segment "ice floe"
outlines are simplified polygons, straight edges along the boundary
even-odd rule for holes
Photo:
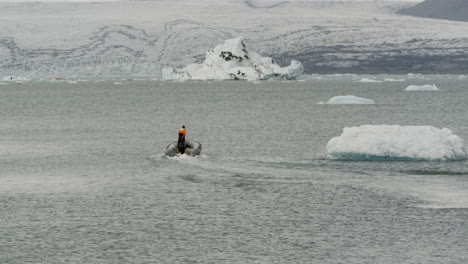
[[[371,83],[381,83],[382,81],[377,80],[369,78],[363,78],[358,81],[356,82]]]
[[[407,91],[439,91],[439,88],[434,84],[432,85],[410,85],[404,90]]]
[[[396,79],[390,78],[386,78],[385,77],[384,82],[402,82],[406,80],[404,79]]]
[[[4,76],[2,80],[6,82],[21,83],[29,82],[30,80],[29,78],[17,76]]]
[[[440,161],[457,160],[462,160],[467,158],[462,139],[452,133],[450,129],[445,128],[441,129],[431,126],[410,126],[388,125],[364,125],[357,127],[345,127],[341,136],[332,138],[327,144],[326,149],[328,158],[338,160],[436,160]]]
[[[345,96],[337,96],[330,99],[327,103],[328,104],[374,104],[376,103],[372,100],[364,98],[358,97],[351,95],[347,95]]]

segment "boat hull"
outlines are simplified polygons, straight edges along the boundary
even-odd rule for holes
[[[190,156],[196,156],[200,155],[202,148],[202,146],[200,142],[192,140],[186,140],[185,145],[185,150],[184,154]],[[165,156],[172,157],[177,155],[181,155],[181,153],[178,147],[177,141],[174,141],[168,145],[165,151]]]

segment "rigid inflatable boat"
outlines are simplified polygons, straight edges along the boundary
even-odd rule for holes
[[[195,156],[200,155],[202,149],[202,145],[198,141],[190,140],[186,140],[185,143],[185,150],[184,154],[188,155],[189,156]],[[165,151],[165,155],[171,157],[182,154],[178,147],[178,143],[179,142],[175,141],[168,145]]]

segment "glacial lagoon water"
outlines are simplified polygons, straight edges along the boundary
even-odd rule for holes
[[[457,76],[369,76],[385,82],[357,82],[357,76],[307,76],[301,81],[222,82],[170,82],[125,80],[97,82],[36,82],[0,85],[0,263],[392,263],[468,263],[468,162],[418,162],[400,161],[356,162],[326,160],[325,146],[330,139],[341,134],[343,127],[369,124],[428,125],[450,129],[468,144],[468,81]],[[196,158],[185,157],[165,158],[162,154],[166,146],[177,137],[177,131],[182,124],[187,125],[188,137],[203,143],[203,155]],[[320,104],[337,95],[352,95],[375,100],[375,105],[334,105]],[[436,84],[440,92],[404,92],[407,85]]]

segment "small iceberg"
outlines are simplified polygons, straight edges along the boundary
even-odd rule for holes
[[[420,85],[422,86],[414,85],[410,85],[404,90],[407,91],[439,91],[439,88],[434,84],[432,85]]]
[[[181,81],[188,80],[264,80],[273,78],[286,79],[294,79],[303,73],[303,65],[298,61],[292,60],[290,66],[284,67],[280,67],[272,58],[259,56],[256,52],[249,51],[242,37],[227,40],[221,45],[216,46],[215,48],[206,52],[206,57],[203,63],[199,64],[190,64],[181,69],[169,67],[162,70],[162,80],[177,80]]]
[[[5,81],[14,81],[17,79],[13,76],[6,76],[5,78],[4,76],[2,80]]]
[[[381,83],[381,81],[369,78],[363,78],[357,82],[370,83]]]
[[[384,82],[403,82],[406,80],[404,79],[396,79],[390,78],[386,78],[385,77]]]
[[[28,82],[31,80],[25,77],[15,76],[4,76],[2,80],[6,82],[13,82],[19,84],[23,83],[24,82]]]
[[[348,95],[346,96],[337,96],[330,99],[327,103],[328,104],[374,104],[376,103],[372,100],[364,98],[358,97],[352,95]]]
[[[345,127],[341,136],[335,137],[330,140],[326,146],[327,156],[329,159],[340,160],[357,160],[361,161],[365,160],[372,161],[412,160],[417,161],[442,161],[463,160],[467,158],[467,154],[464,149],[463,144],[463,140],[459,137],[453,134],[451,130],[446,128],[441,129],[431,126],[410,126],[388,125],[366,125],[357,127]]]

